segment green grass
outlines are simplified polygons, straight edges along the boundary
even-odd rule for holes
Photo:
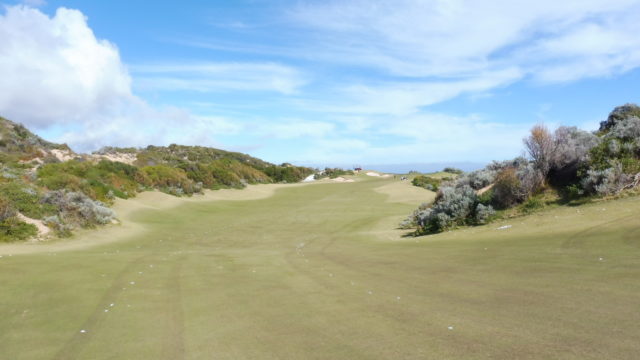
[[[386,191],[399,191],[393,180],[361,176],[362,181],[351,183],[331,183],[281,189],[272,197],[262,200],[191,203],[166,211],[145,210],[134,214],[134,220],[146,226],[149,231],[128,240],[76,251],[0,257],[0,358],[23,359],[635,359],[640,351],[640,221],[640,198],[630,198],[575,207],[559,207],[526,217],[419,238],[402,238],[402,231],[391,229],[422,201],[418,198],[400,203],[386,202],[387,195],[373,189],[386,185]]]

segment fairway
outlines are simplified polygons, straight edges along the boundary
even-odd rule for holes
[[[257,192],[229,191],[209,201],[186,201],[159,196],[151,200],[176,202],[167,207],[144,206],[145,193],[121,214],[124,224],[48,245],[0,246],[0,359],[172,359],[638,359],[640,345],[640,197],[561,208],[530,216],[418,238],[401,236],[406,233],[395,226],[419,204],[433,198],[432,193],[395,179],[358,176],[353,183],[322,182],[305,185],[266,185]],[[99,244],[88,247],[94,235]]]

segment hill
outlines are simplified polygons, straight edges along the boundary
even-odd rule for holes
[[[49,142],[32,133],[22,125],[0,117],[0,242],[24,240],[36,235],[38,226],[41,234],[51,230],[58,235],[69,235],[74,229],[116,222],[116,215],[109,207],[115,198],[130,198],[140,191],[158,190],[177,196],[190,195],[200,193],[205,189],[242,188],[249,184],[298,182],[315,171],[311,168],[299,167],[288,164],[276,165],[245,154],[198,146],[171,145],[167,147],[149,146],[143,149],[107,147],[92,154],[77,154],[66,145]]]

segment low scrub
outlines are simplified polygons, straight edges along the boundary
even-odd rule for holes
[[[415,176],[412,180],[412,184],[415,186],[421,187],[431,191],[436,191],[439,189],[441,182],[442,184],[442,179],[439,179],[431,177],[424,175],[417,175],[419,176]]]

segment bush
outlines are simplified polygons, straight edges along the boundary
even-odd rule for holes
[[[437,191],[442,181],[439,179],[434,178],[423,175],[419,175],[415,177],[414,177],[411,183],[415,186],[421,187],[431,191]]]
[[[512,168],[504,169],[496,176],[495,183],[492,189],[493,193],[493,201],[499,208],[508,208],[518,203],[523,199],[523,195],[521,187],[521,183],[516,173],[516,169]]]
[[[16,181],[7,183],[0,184],[0,193],[2,193],[5,200],[9,202],[14,210],[18,211],[28,217],[36,219],[41,219],[43,216],[51,214],[56,210],[51,207],[42,204],[40,196],[37,190],[26,184]]]
[[[174,194],[182,193],[187,194],[192,194],[198,191],[198,188],[192,180],[188,178],[184,170],[177,168],[173,168],[166,165],[156,165],[154,166],[146,166],[140,169],[137,180],[147,186],[158,188],[163,191]],[[181,189],[181,191],[177,191],[174,189]]]
[[[318,180],[324,178],[328,177],[332,179],[340,176],[347,175],[354,175],[354,172],[351,170],[346,170],[339,168],[325,168],[323,171],[314,175],[314,179]]]
[[[418,227],[418,233],[429,233],[442,231],[453,226],[472,223],[476,220],[475,212],[478,204],[477,196],[474,190],[470,186],[465,186],[460,188],[444,187],[439,191],[434,204],[430,207],[419,210],[415,212],[415,222]]]
[[[575,127],[560,127],[554,132],[555,144],[555,150],[552,159],[552,169],[556,172],[560,172],[564,169],[571,167],[575,169],[579,166],[588,162],[589,158],[589,151],[600,143],[600,138],[593,134],[585,131],[580,130]]]
[[[491,217],[495,215],[495,211],[491,205],[485,205],[481,203],[480,203],[476,206],[475,217],[475,222],[478,224],[486,224],[489,220]]]
[[[485,168],[486,169],[477,170],[472,172],[466,173],[459,178],[456,182],[456,187],[461,187],[468,186],[473,189],[478,190],[483,188],[493,183],[497,172],[496,170]]]
[[[612,167],[602,170],[598,170],[592,169],[587,171],[587,175],[582,181],[582,186],[587,193],[603,195],[610,195],[618,192],[631,180],[631,176],[625,174],[621,163],[615,162]]]
[[[10,242],[15,241],[26,240],[37,235],[38,233],[37,229],[34,225],[25,223],[21,221],[16,217],[10,217],[0,221],[0,242]]]
[[[606,121],[601,122],[599,131],[602,133],[605,133],[615,126],[619,122],[631,117],[640,117],[640,108],[638,105],[629,103],[621,106],[616,107],[609,115]]]
[[[0,195],[0,222],[5,220],[11,217],[15,216],[16,213],[11,204],[9,200],[2,195]]]
[[[457,174],[459,175],[464,173],[464,171],[460,169],[452,167],[445,167],[443,170],[443,172],[451,173],[453,174]]]
[[[57,218],[60,220],[65,219],[64,223],[69,223],[83,227],[90,227],[96,224],[107,224],[115,220],[116,216],[114,211],[99,201],[92,200],[84,194],[79,192],[69,192],[62,190],[59,190],[46,193],[43,201],[56,207],[62,216]]]

